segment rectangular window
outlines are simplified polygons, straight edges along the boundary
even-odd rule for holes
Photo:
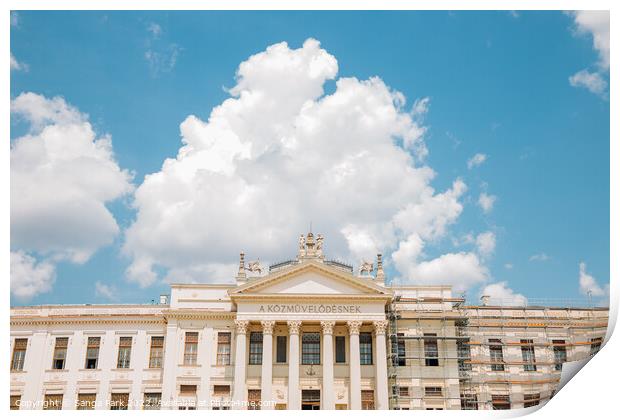
[[[439,366],[438,351],[438,344],[436,338],[424,338],[425,365],[426,366]],[[425,337],[436,337],[436,334],[427,333],[429,334],[424,334]]]
[[[250,332],[250,341],[249,364],[252,365],[262,365],[263,340],[263,336],[262,332]]]
[[[287,337],[285,336],[277,336],[276,347],[276,362],[279,363],[286,363],[287,361]]]
[[[145,393],[144,396],[144,402],[143,409],[146,410],[160,410],[161,408],[161,393]]]
[[[197,392],[197,385],[180,385],[180,396],[196,396]]]
[[[213,388],[213,393],[214,397],[221,398],[226,398],[230,397],[230,385],[214,385]]]
[[[510,408],[510,399],[509,395],[493,395],[491,396],[492,408],[494,410],[509,410]]]
[[[302,336],[302,364],[307,365],[320,365],[320,333],[304,333]]]
[[[553,340],[553,345],[554,359],[555,363],[554,368],[557,371],[561,371],[563,363],[567,362],[567,354],[566,349],[565,340]]]
[[[88,337],[86,357],[85,366],[86,369],[97,369],[99,352],[101,337]]]
[[[76,403],[76,410],[94,410],[96,406],[96,393],[79,393]]]
[[[501,340],[497,339],[489,339],[489,345],[491,365],[491,371],[504,371],[503,348]]]
[[[343,336],[336,336],[335,339],[335,345],[336,349],[335,362],[338,363],[346,363],[346,356],[345,337]]]
[[[132,337],[120,337],[119,347],[118,351],[118,355],[117,368],[122,369],[127,369],[130,367],[130,363],[132,343]]]
[[[18,396],[12,395],[10,397],[10,410],[19,410],[20,408],[20,404],[21,396],[17,395]]]
[[[184,363],[184,365],[197,365],[198,336],[198,332],[186,332],[185,335]]]
[[[112,393],[110,403],[110,410],[128,410],[129,394],[127,393]]]
[[[594,355],[599,352],[600,349],[602,344],[603,339],[602,337],[598,337],[596,338],[592,338],[590,342],[591,343],[590,348],[590,356]]]
[[[52,369],[60,370],[64,369],[68,344],[68,337],[57,337],[55,340],[55,346],[53,356],[53,362]]]
[[[461,397],[461,409],[464,410],[478,410],[477,394],[470,393],[468,394],[461,394],[460,399]]]
[[[44,402],[43,409],[46,410],[61,410],[62,408],[63,396],[62,394],[46,394],[44,398]]]
[[[361,393],[361,398],[362,410],[373,410],[375,409],[374,400],[374,391],[372,390],[362,390]]]
[[[156,336],[158,337],[151,337],[151,343],[149,361],[149,368],[162,368],[163,366],[164,341],[164,337]]]
[[[528,372],[537,370],[536,364],[535,353],[532,339],[522,339],[521,342],[522,359],[524,363],[524,371]]]
[[[231,332],[218,332],[217,358],[217,365],[223,366],[226,365],[230,365],[231,361]]]
[[[16,371],[23,371],[26,351],[28,339],[26,338],[16,338],[14,341],[14,345],[12,358],[11,365],[11,370]]]
[[[372,335],[372,333],[359,333],[360,351],[360,365],[372,365],[373,363]]]
[[[261,390],[259,389],[251,389],[249,390],[248,391],[248,405],[247,409],[250,410],[260,410],[261,408]]]
[[[440,397],[443,395],[442,391],[442,387],[426,387],[424,388],[425,392],[425,396],[428,397]]]
[[[540,404],[540,393],[535,393],[537,394],[524,394],[524,408],[535,406]]]
[[[398,387],[398,393],[399,397],[409,397],[410,393],[409,392],[409,387],[404,387],[400,386],[402,387]]]
[[[472,371],[470,346],[469,339],[465,341],[458,341],[457,344],[458,363],[458,367],[460,372]]]
[[[406,360],[406,343],[405,339],[401,339],[400,337],[404,337],[404,333],[398,333],[397,336],[399,337],[397,341],[398,362],[398,366],[405,366],[407,365]]]

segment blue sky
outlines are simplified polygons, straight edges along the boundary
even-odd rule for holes
[[[372,258],[374,248],[386,254],[391,276],[405,282],[417,273],[431,282],[445,283],[441,255],[461,255],[456,267],[476,259],[476,273],[463,285],[473,302],[486,287],[500,284],[500,295],[534,298],[584,298],[580,280],[594,289],[596,299],[604,299],[609,276],[609,102],[607,98],[608,65],[603,64],[605,51],[596,41],[598,26],[575,15],[557,12],[439,12],[18,12],[11,17],[11,83],[12,200],[17,196],[13,174],[15,143],[28,133],[37,138],[43,125],[74,124],[51,116],[37,121],[32,107],[49,107],[53,97],[62,97],[81,122],[88,121],[99,137],[109,133],[118,172],[129,176],[104,203],[119,229],[102,243],[88,244],[89,256],[68,256],[61,247],[79,248],[57,232],[36,234],[14,226],[20,216],[12,212],[11,251],[21,255],[22,271],[12,271],[12,284],[33,271],[40,280],[26,292],[11,294],[11,304],[110,302],[147,302],[168,291],[167,280],[217,281],[237,257],[234,246],[268,263],[294,255],[296,238],[312,221],[316,231],[325,230],[327,252],[349,260],[357,265],[359,256]],[[145,213],[158,206],[147,197],[136,206],[133,191],[140,191],[146,175],[160,172],[165,158],[175,159],[181,145],[180,125],[191,115],[206,124],[213,108],[230,97],[240,63],[282,41],[288,43],[287,55],[302,49],[307,38],[317,39],[325,53],[337,59],[337,75],[332,77],[332,62],[323,55],[325,96],[337,92],[335,79],[355,77],[359,82],[377,76],[391,92],[398,91],[407,99],[401,114],[411,116],[413,126],[426,130],[416,141],[429,151],[424,157],[401,144],[400,149],[411,155],[416,167],[432,168],[436,176],[426,184],[437,194],[453,191],[452,207],[441,233],[424,235],[422,221],[395,238],[379,237],[374,227],[367,227],[371,245],[361,250],[348,248],[343,221],[330,220],[331,209],[344,203],[330,203],[290,220],[267,209],[257,226],[291,224],[285,232],[258,234],[257,243],[223,244],[215,229],[186,246],[182,230],[202,221],[188,217],[178,229],[179,237],[168,245],[158,228],[167,220],[139,220],[137,209]],[[423,245],[415,267],[390,256],[415,234]],[[230,198],[216,194],[194,215],[230,205]],[[486,232],[495,239],[486,251],[476,245],[476,238]],[[478,203],[482,192],[496,199],[486,212]],[[230,216],[230,230],[249,218],[244,212]],[[422,261],[434,261],[441,273],[433,276],[423,269]],[[40,102],[14,102],[26,91],[38,95]],[[136,272],[140,255],[149,260],[152,268]],[[396,176],[378,191],[384,192],[405,181]],[[42,208],[35,215],[39,221],[47,217],[45,201],[35,200]],[[467,162],[478,153],[486,158],[469,169]],[[394,215],[382,207],[377,217],[389,220]],[[144,195],[171,193],[149,186]],[[456,179],[467,185],[466,191],[456,194]],[[127,231],[134,225],[135,238],[128,247]],[[77,216],[64,211],[69,229]],[[356,232],[367,229],[360,215]],[[268,244],[269,238],[285,238],[281,244]],[[384,199],[376,193],[361,202]],[[364,184],[354,184],[345,190],[364,189]],[[355,210],[335,214],[356,217]],[[589,78],[574,78],[582,69]],[[262,196],[260,203],[280,198]],[[208,268],[200,263],[203,251]],[[255,167],[255,177],[265,174]],[[257,91],[257,82],[246,82]],[[252,131],[252,120],[243,128]],[[53,184],[62,190],[62,179]],[[182,248],[183,254],[168,258]]]

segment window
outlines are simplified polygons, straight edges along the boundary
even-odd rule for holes
[[[425,362],[425,366],[439,366],[438,351],[438,346],[436,338],[425,338],[424,340]],[[424,334],[425,337],[436,337],[436,334],[427,333],[429,334]]]
[[[230,385],[214,385],[213,388],[213,393],[214,397],[223,398],[228,398],[230,395]]]
[[[250,342],[249,365],[261,365],[262,363],[263,340],[263,336],[262,332],[250,332]]]
[[[212,410],[230,410],[230,385],[213,385],[213,399]]]
[[[489,339],[489,345],[491,365],[491,371],[504,371],[503,349],[501,340],[497,339]]]
[[[10,410],[19,410],[20,408],[20,402],[21,396],[17,395],[18,396],[11,395],[10,398]]]
[[[161,408],[161,393],[145,393],[144,396],[144,400],[143,409],[146,410],[160,410]]]
[[[596,354],[600,350],[603,338],[601,337],[596,337],[598,338],[593,338],[591,339],[590,354],[591,356]]]
[[[217,358],[216,361],[217,365],[230,365],[231,361],[231,332],[218,332]]]
[[[277,410],[286,410],[287,405],[282,403],[276,403],[275,408]]]
[[[360,365],[373,365],[372,333],[359,333],[360,349]]]
[[[468,394],[461,394],[460,399],[461,397],[461,409],[464,410],[478,410],[477,394],[470,393]]]
[[[336,404],[335,406],[335,410],[347,410],[347,404]]]
[[[424,388],[425,392],[425,396],[428,397],[440,397],[443,395],[442,391],[442,387],[426,387]]]
[[[85,367],[87,369],[97,369],[99,350],[101,337],[88,337]]]
[[[130,363],[132,342],[132,337],[120,337],[119,347],[118,354],[117,368],[126,369],[130,367]]]
[[[94,410],[96,406],[96,393],[79,393],[76,403],[76,410]]]
[[[537,370],[535,363],[535,355],[533,343],[533,340],[529,339],[522,339],[521,342],[522,359],[524,363],[525,361],[524,367],[524,371],[528,372]]]
[[[112,393],[110,403],[110,410],[128,410],[129,394],[127,393]]]
[[[62,408],[63,396],[62,394],[46,394],[44,398],[44,402],[43,409],[46,410],[61,410]]]
[[[372,390],[362,390],[361,393],[361,400],[362,410],[373,410],[375,409],[374,400],[374,391]]]
[[[567,361],[567,354],[566,349],[565,340],[552,340],[553,344],[554,344],[553,348],[555,364],[554,368],[557,372],[562,370],[562,364]]]
[[[186,332],[185,335],[184,363],[184,365],[197,365],[198,336],[198,332]]]
[[[285,336],[277,336],[276,341],[276,362],[279,363],[286,363],[287,361],[287,337]]]
[[[250,410],[260,410],[261,408],[261,390],[259,389],[251,389],[249,390],[248,391],[248,405],[247,409]]]
[[[26,338],[16,338],[14,342],[14,346],[11,365],[11,369],[14,371],[23,371],[26,351],[28,339]]]
[[[336,336],[335,339],[335,347],[336,353],[335,362],[338,363],[346,363],[346,356],[345,337],[343,336]]]
[[[163,368],[164,338],[165,337],[161,337],[151,337],[151,342],[149,362],[149,368]]]
[[[406,366],[406,343],[405,339],[401,339],[400,337],[404,337],[404,333],[398,333],[397,336],[399,337],[397,341],[398,366]]]
[[[460,372],[472,371],[471,360],[470,362],[471,356],[469,338],[465,341],[457,341],[458,367]]]
[[[52,369],[60,370],[64,369],[66,357],[67,348],[68,344],[68,338],[64,337],[59,337],[55,339],[55,346],[53,356],[53,360]]]
[[[307,365],[320,365],[320,333],[304,333],[302,337],[302,364]]]
[[[524,406],[525,408],[535,406],[540,404],[540,393],[535,393],[537,394],[524,394]]]
[[[398,393],[399,397],[409,397],[410,393],[409,392],[409,387],[404,387],[400,386],[402,387],[398,387]]]
[[[179,405],[178,410],[196,410],[196,407],[194,406],[180,406]]]
[[[197,392],[197,385],[180,385],[180,396],[196,396]]]
[[[491,396],[492,408],[494,410],[509,410],[510,408],[510,399],[509,395],[493,395]]]

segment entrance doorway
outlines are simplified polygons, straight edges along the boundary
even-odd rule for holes
[[[320,410],[320,390],[302,390],[302,397],[301,410]]]

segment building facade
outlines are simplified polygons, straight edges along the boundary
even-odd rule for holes
[[[595,307],[521,306],[492,306],[484,296],[481,306],[467,306],[462,298],[453,296],[450,286],[387,286],[380,254],[375,264],[363,263],[356,274],[350,265],[324,258],[322,235],[301,235],[296,259],[270,266],[265,273],[258,263],[246,264],[242,253],[236,282],[228,284],[171,284],[171,296],[163,296],[157,305],[57,305],[11,308],[11,409],[299,409],[507,409],[534,406],[551,398],[557,388],[563,363],[587,357],[598,351],[607,331],[608,309]]]

